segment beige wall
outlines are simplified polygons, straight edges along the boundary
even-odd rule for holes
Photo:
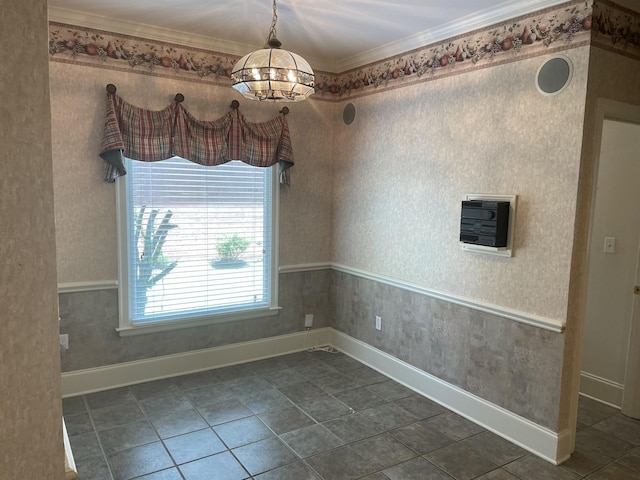
[[[185,106],[197,119],[212,120],[226,114],[232,100],[241,98],[230,88],[117,71],[51,62],[50,68],[56,226],[59,283],[99,281],[113,281],[117,279],[117,247],[115,201],[115,184],[103,183],[103,163],[99,156],[106,99],[105,84],[114,83],[125,100],[142,108],[160,109],[169,104],[178,92],[185,95]],[[328,261],[330,256],[331,220],[331,113],[336,107],[328,102],[304,102],[290,106],[289,122],[296,164],[291,171],[291,188],[283,187],[280,194],[280,265],[287,265]],[[241,101],[241,111],[249,121],[260,121],[273,118],[282,106],[245,101]]]
[[[565,51],[575,67],[573,82],[560,96],[544,97],[537,92],[534,81],[537,69],[550,56],[541,56],[353,100],[358,113],[354,125],[337,129],[333,258],[335,262],[432,289],[558,320],[565,321],[570,268],[588,61],[588,46]],[[469,193],[518,194],[514,257],[502,258],[462,251],[458,243],[461,200]]]
[[[2,95],[0,106],[0,140],[4,166],[0,181],[0,221],[2,225],[2,240],[0,244],[0,314],[2,329],[0,343],[0,477],[8,479],[45,479],[64,478],[64,460],[61,425],[60,366],[57,343],[56,261],[55,256],[47,50],[47,3],[42,0],[27,0],[20,2],[4,2],[0,14],[0,36],[4,47],[16,61],[4,62],[0,70],[0,91]]]

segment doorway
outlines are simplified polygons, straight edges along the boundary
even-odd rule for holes
[[[640,108],[607,101],[602,117],[600,151],[596,178],[590,231],[588,293],[584,333],[580,393],[597,400],[620,408],[629,416],[640,417],[640,346],[640,310],[638,295],[634,295],[634,285],[639,285],[640,215],[637,208],[640,203]]]

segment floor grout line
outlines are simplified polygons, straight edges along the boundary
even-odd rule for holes
[[[452,466],[447,464],[449,454],[456,451],[454,447],[469,448],[486,461],[496,465],[492,459],[483,455],[481,451],[475,449],[467,441],[488,432],[482,428],[480,432],[468,434],[463,423],[457,427],[449,422],[448,428],[459,429],[460,438],[452,438],[445,433],[433,428],[429,421],[453,412],[446,410],[415,420],[411,420],[406,424],[401,422],[391,427],[378,422],[362,413],[366,411],[385,406],[389,407],[385,411],[402,412],[413,415],[409,410],[404,410],[398,402],[403,399],[418,395],[413,392],[406,392],[406,396],[395,397],[405,393],[392,390],[396,386],[393,382],[385,386],[380,386],[385,382],[393,380],[383,376],[378,377],[371,373],[363,364],[354,364],[342,370],[333,366],[343,365],[339,358],[349,358],[338,354],[339,356],[319,350],[315,350],[238,365],[174,378],[170,381],[162,380],[158,382],[167,382],[166,386],[160,385],[156,393],[152,389],[145,395],[141,391],[136,394],[136,389],[142,384],[126,387],[126,392],[135,400],[134,404],[140,411],[144,420],[151,428],[157,437],[157,440],[115,451],[108,455],[99,432],[124,427],[132,422],[107,428],[98,429],[94,420],[95,410],[112,406],[108,405],[97,408],[90,408],[90,398],[107,398],[110,391],[82,396],[82,405],[87,413],[91,429],[97,440],[102,458],[106,465],[110,478],[97,477],[90,480],[113,480],[117,477],[109,459],[109,455],[133,448],[158,442],[172,463],[172,466],[158,471],[173,469],[182,480],[188,480],[188,476],[182,472],[181,466],[198,462],[223,453],[228,452],[240,468],[244,469],[249,475],[248,479],[255,478],[250,475],[251,470],[245,466],[235,452],[241,448],[274,438],[292,454],[292,459],[288,459],[284,465],[271,468],[262,473],[272,472],[281,467],[291,467],[297,463],[323,480],[334,480],[322,475],[322,470],[318,470],[320,460],[312,460],[317,457],[322,459],[341,454],[346,447],[351,447],[381,435],[387,435],[413,455],[409,460],[400,460],[399,457],[389,459],[387,463],[382,463],[383,467],[365,475],[373,475],[389,468],[399,468],[412,461],[422,459],[441,471],[453,476],[451,470],[460,467],[459,465]],[[320,448],[317,452],[305,457],[284,440],[283,436],[291,431],[278,432],[271,426],[262,420],[260,416],[269,412],[269,410],[257,413],[260,398],[255,400],[254,408],[250,408],[251,386],[258,389],[264,378],[286,370],[291,370],[292,379],[299,380],[293,383],[285,383],[275,386],[268,382],[270,388],[256,392],[274,390],[292,403],[290,407],[311,421],[309,426],[320,425],[343,443],[326,450]],[[167,402],[170,395],[176,395],[186,401],[189,407],[207,426],[162,439],[160,429],[153,421],[170,414],[166,412],[156,418],[146,401],[167,396]],[[249,411],[250,415],[229,420],[212,426],[203,410],[208,403],[195,400],[198,398],[192,393],[196,390],[213,387],[220,384],[220,388],[229,388],[233,393],[230,401]],[[226,450],[178,464],[167,443],[169,439],[175,438],[202,430],[209,430]],[[270,432],[271,437],[251,441],[232,448],[216,430],[216,427],[249,418],[254,418]],[[396,437],[391,433],[415,424],[421,424],[452,441],[432,449],[423,454]],[[497,471],[505,471],[519,480],[538,480],[526,468],[541,468],[551,472],[554,466],[524,451],[520,456],[484,473],[466,478],[482,480],[484,476]],[[582,468],[586,468],[586,464],[574,459],[575,463],[567,462],[555,470],[559,476],[563,471],[562,478],[585,479],[600,472],[606,476],[611,468],[622,468],[626,473],[627,467],[617,461],[634,452],[640,452],[640,448],[636,444],[617,453],[616,457],[605,462],[586,473],[576,473]],[[344,439],[326,427],[326,423],[359,414],[363,421],[368,420],[377,426],[374,432],[365,433],[363,437],[350,441]],[[592,400],[581,400],[584,404],[581,410],[584,414],[583,421],[592,423],[579,428],[578,432],[596,432],[595,437],[608,435],[622,442],[620,438],[595,428],[596,425],[607,426],[605,422],[621,414],[600,407]],[[355,409],[346,401],[340,398],[340,394],[356,390],[361,390],[383,399],[381,404]],[[323,421],[319,421],[322,416],[321,410],[316,413],[318,420],[313,416],[313,401],[320,398],[336,402],[336,406],[342,413],[346,407],[351,411],[347,414],[329,418]],[[334,383],[332,387],[327,380],[323,389],[321,380],[334,375],[341,375],[340,380],[351,378],[358,373],[365,377],[363,381],[354,380],[351,388],[341,388],[348,386]],[[307,392],[301,387],[298,391],[288,387],[304,384],[312,391],[318,389],[324,392],[320,397],[315,397]],[[439,452],[441,466],[429,459]],[[458,417],[453,414],[446,420],[450,422]],[[389,425],[396,423],[396,419],[390,417],[393,421],[388,421]],[[199,377],[195,376],[201,376],[202,383],[195,384]],[[640,422],[638,422],[638,434],[640,439]],[[291,395],[298,399],[298,402],[294,401]],[[266,406],[270,400],[264,399]],[[604,411],[611,413],[605,416]],[[190,375],[196,375],[189,380]],[[221,400],[217,399],[211,405]],[[631,445],[627,442],[621,445]],[[446,461],[442,464],[443,457]],[[234,374],[240,375],[234,378]],[[592,450],[586,450],[588,454]],[[365,457],[359,457],[366,461]],[[330,357],[321,358],[326,355]]]

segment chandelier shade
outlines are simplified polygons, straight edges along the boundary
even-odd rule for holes
[[[261,100],[296,102],[303,100],[314,93],[315,75],[307,61],[297,54],[277,48],[267,48],[252,52],[239,60],[234,67],[231,76],[233,87],[246,98]]]
[[[280,48],[281,44],[275,37],[275,27],[277,19],[275,0],[273,4],[274,14],[271,29],[264,48],[250,53],[241,58],[234,66],[231,73],[232,87],[246,98],[262,101],[285,102],[295,102],[304,100],[314,93],[315,77],[313,70],[307,61],[299,55]]]

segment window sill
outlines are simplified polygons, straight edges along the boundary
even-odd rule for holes
[[[201,317],[190,319],[175,320],[171,321],[153,322],[122,327],[116,329],[120,336],[123,337],[181,329],[237,321],[274,316],[278,315],[281,307],[273,307],[256,310]]]

